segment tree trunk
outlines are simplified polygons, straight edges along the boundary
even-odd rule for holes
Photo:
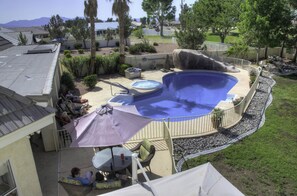
[[[160,21],[160,36],[163,37],[164,36],[163,33],[163,24],[164,22],[162,18]]]
[[[221,43],[225,43],[224,42],[226,36],[222,33],[221,32],[220,37]]]
[[[283,54],[285,42],[283,40],[282,44],[281,49],[279,56],[282,58],[283,58]]]
[[[267,59],[268,57],[268,47],[266,45],[265,50],[264,58]]]
[[[86,41],[87,40],[83,39],[84,49],[88,48],[86,46]]]
[[[91,36],[90,34],[91,38],[91,51],[90,68],[90,74],[93,74],[94,72],[96,51],[96,45],[95,41],[96,43],[95,36],[95,25],[94,16],[92,16],[94,15],[90,16],[90,28]]]
[[[293,62],[297,63],[297,46],[295,46],[295,53],[292,60]]]
[[[124,33],[125,23],[125,13],[123,11],[119,13],[119,35],[120,43],[119,41],[120,51],[119,49],[120,55],[120,62],[118,63],[123,64],[125,63],[125,37]]]

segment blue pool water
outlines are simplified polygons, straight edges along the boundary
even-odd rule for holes
[[[210,113],[221,100],[226,100],[228,91],[237,83],[237,79],[234,77],[223,73],[203,71],[195,72],[180,72],[168,74],[163,77],[163,87],[155,92],[134,97],[134,101],[129,104],[136,106],[141,115],[156,119],[180,117],[195,116],[204,115]]]

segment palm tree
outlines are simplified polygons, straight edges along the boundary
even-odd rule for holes
[[[119,31],[120,43],[119,41],[120,49],[120,64],[123,64],[125,60],[125,38],[124,34],[125,22],[125,14],[129,12],[129,6],[128,4],[132,2],[129,0],[114,0],[114,2],[112,8],[112,14],[118,16],[119,26]]]
[[[97,10],[98,6],[97,4],[97,0],[85,0],[84,3],[85,8],[84,10],[84,14],[90,24],[90,30],[91,46],[91,50],[90,69],[90,74],[93,74],[94,70],[95,61],[96,55],[96,49],[95,30],[95,19],[97,15]]]

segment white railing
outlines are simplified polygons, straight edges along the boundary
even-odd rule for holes
[[[168,147],[169,152],[171,157],[172,167],[172,174],[176,173],[177,172],[175,163],[174,154],[174,150],[172,138],[168,127],[167,126],[165,122],[163,122],[164,130],[164,139]]]

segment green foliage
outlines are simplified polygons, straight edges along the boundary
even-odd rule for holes
[[[119,41],[116,41],[115,43],[116,47],[119,47],[120,44]]]
[[[158,46],[159,45],[156,41],[155,43],[154,41],[153,46]]]
[[[82,44],[80,43],[75,43],[74,46],[75,49],[78,50],[82,48]]]
[[[18,38],[18,45],[26,45],[28,41],[28,40],[26,36],[27,35],[23,35],[22,32],[20,32]]]
[[[297,93],[297,76],[294,77],[274,77],[276,84],[273,88],[273,102],[268,108],[265,113],[266,118],[264,126],[259,130],[253,134],[221,151],[207,155],[188,160],[187,163],[191,168],[207,162],[211,162],[215,168],[221,168],[220,173],[237,186],[246,195],[296,195],[297,187],[297,159],[296,153],[297,149],[297,144],[296,140],[297,136],[296,128],[297,120],[296,116],[297,106],[296,91]]]
[[[118,71],[119,60],[120,56],[119,53],[116,53],[106,56],[97,55],[96,57],[95,66],[95,73],[98,74],[99,74],[100,68],[101,66],[103,69],[104,74],[110,74],[117,73]]]
[[[250,81],[249,82],[250,88],[252,86],[255,81],[257,77],[257,72],[253,69],[251,69],[249,73]]]
[[[202,26],[199,20],[201,20],[194,14],[193,10],[189,10],[185,12],[184,11],[182,16],[183,24],[182,26],[183,30],[179,31],[175,31],[176,40],[180,48],[193,49],[197,50],[200,49],[205,39],[205,34],[207,30],[208,29],[203,26]]]
[[[232,45],[232,46],[228,48],[227,55],[230,56],[242,58],[245,58],[247,55],[249,50],[249,46],[246,43],[242,42],[238,42]]]
[[[200,0],[195,2],[193,6],[193,10],[194,14],[199,20],[200,24],[205,27],[210,28],[212,28],[220,37],[222,43],[224,43],[226,37],[229,33],[233,27],[235,27],[239,19],[240,9],[237,8],[239,8],[242,1],[240,0]]]
[[[65,25],[68,29],[71,34],[76,40],[77,41],[83,41],[84,45],[84,48],[86,48],[86,45],[85,40],[89,38],[90,38],[90,28],[88,27],[88,23],[86,19],[77,17],[75,19],[71,20],[67,20],[65,23]]]
[[[215,108],[212,113],[212,120],[214,128],[219,128],[221,126],[223,119],[223,118],[225,114],[224,110],[223,110],[219,108]]]
[[[71,58],[72,57],[71,52],[70,50],[64,50],[64,56],[67,58]]]
[[[126,64],[120,64],[119,69],[119,74],[124,76],[125,74],[125,70],[130,67],[132,67],[132,65]]]
[[[75,87],[74,80],[72,74],[68,72],[63,72],[62,77],[61,75],[61,79],[60,81],[62,85],[66,87],[66,93],[69,90],[73,90]]]
[[[91,75],[90,75],[83,78],[83,83],[88,87],[91,89],[94,88],[97,83],[97,75],[95,74]]]
[[[144,37],[143,29],[140,27],[141,28],[137,28],[137,29],[133,31],[133,35],[138,38],[140,39]]]
[[[146,12],[148,16],[152,17],[153,19],[157,19],[160,24],[161,30],[160,35],[163,36],[163,29],[164,21],[166,20],[170,21],[175,19],[176,6],[172,6],[173,0],[143,0],[142,3],[142,9]]]
[[[100,44],[101,43],[97,42],[95,43],[96,47],[96,51],[98,51],[99,50]]]
[[[146,24],[147,18],[145,17],[143,17],[141,18],[140,19],[141,24],[142,22],[142,26],[145,26]]]
[[[95,59],[94,70],[94,72],[91,72],[90,65],[90,56],[76,56],[72,58],[64,58],[61,60],[61,64],[63,64],[67,69],[71,71],[75,77],[81,77],[87,75],[95,74],[99,74],[103,71],[104,74],[108,74],[117,73],[118,71],[119,60],[119,56],[118,52],[110,55],[97,55]],[[101,71],[99,70],[102,69]]]
[[[66,31],[65,30],[63,20],[59,15],[53,15],[50,20],[48,24],[49,25],[45,25],[45,29],[49,32],[51,39],[60,38],[64,38],[65,36]]]
[[[144,39],[142,43],[138,43],[134,45],[130,46],[129,51],[130,54],[141,54],[142,52],[155,53],[157,52],[154,46],[150,45],[148,41]]]
[[[242,11],[240,17],[239,29],[244,38],[245,42],[250,44],[258,48],[279,45],[282,36],[280,35],[285,32],[287,28],[291,26],[291,21],[290,10],[286,1],[282,0],[247,0],[241,5]]]
[[[107,47],[109,42],[111,40],[113,40],[113,34],[112,30],[108,28],[106,31],[106,33],[104,35],[105,39],[107,42]]]
[[[78,49],[79,54],[84,54],[84,50],[82,49]]]

